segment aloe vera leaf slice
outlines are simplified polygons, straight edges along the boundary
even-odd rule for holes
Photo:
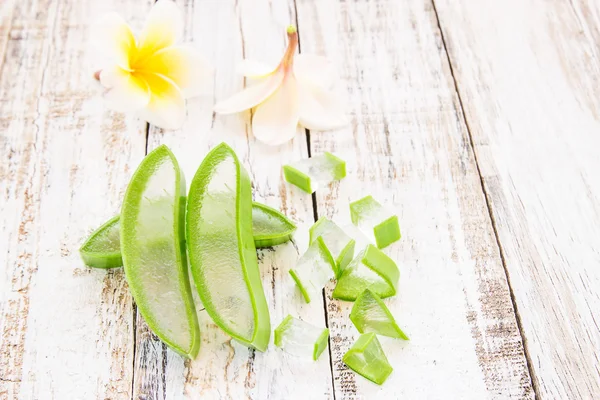
[[[374,332],[361,335],[358,339],[343,357],[342,360],[348,367],[360,375],[381,386],[393,370],[387,358],[384,353],[379,341]]]
[[[204,307],[215,323],[224,331],[238,341],[260,351],[265,351],[268,345],[270,334],[269,312],[260,277],[252,231],[252,197],[250,180],[234,151],[227,144],[222,143],[210,151],[198,169],[192,181],[188,197],[186,233],[190,265],[195,284]]]
[[[180,354],[193,359],[198,353],[200,342],[200,334],[190,285],[185,247],[184,225],[185,221],[185,182],[177,161],[169,149],[164,144],[147,155],[135,172],[127,189],[122,207],[120,221],[121,226],[120,239],[125,275],[138,309],[153,332],[164,342]]]
[[[108,221],[92,233],[80,249],[81,256],[85,264],[90,267],[99,268],[115,268],[123,266],[120,248],[120,243],[119,214]],[[253,216],[253,226],[254,240],[256,248],[269,247],[284,243],[290,240],[296,229],[296,225],[283,214],[276,210],[263,204],[257,202],[253,202],[252,214]]]
[[[325,217],[321,217],[309,230],[310,242],[312,243],[317,237],[321,236],[327,248],[335,262],[334,267],[336,278],[340,277],[342,272],[351,261],[354,256],[355,240],[346,234],[339,226],[329,219]]]
[[[120,248],[120,226],[119,222],[120,216],[116,215],[94,231],[84,243],[79,250],[83,261],[87,266],[97,268],[114,268],[123,266]]]
[[[332,294],[334,298],[343,300],[354,301],[364,290],[368,288],[382,298],[390,297],[396,294],[396,288],[400,273],[394,261],[386,255],[374,245],[368,245],[365,249],[360,252],[351,262],[343,272],[336,285]]]
[[[324,154],[297,161],[283,167],[285,177],[286,181],[298,187],[308,193],[312,193],[322,186],[334,181],[343,179],[346,175],[346,165],[345,161],[326,151]]]
[[[405,340],[409,340],[408,336],[403,332],[397,324],[393,316],[383,301],[375,293],[366,288],[357,298],[352,308],[350,315],[351,320],[360,333],[366,333],[373,332],[380,335],[395,338],[400,338]]]
[[[352,221],[361,230],[381,249],[401,239],[401,234],[398,221],[398,217],[384,207],[370,195],[349,204]]]
[[[329,334],[329,329],[318,327],[288,315],[274,331],[274,344],[290,354],[297,356],[305,357],[311,355],[313,360],[317,360],[327,346]]]
[[[319,236],[314,242],[312,242],[307,250],[299,259],[295,267],[288,271],[296,283],[306,303],[310,303],[311,299],[321,296],[322,290],[334,275],[335,262],[325,244],[323,238]]]
[[[290,240],[296,229],[296,225],[283,214],[277,210],[263,204],[257,202],[253,202],[252,207],[252,227],[254,242],[257,248],[269,247],[281,244]]]

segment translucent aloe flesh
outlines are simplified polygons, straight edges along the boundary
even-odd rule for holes
[[[80,254],[85,264],[91,267],[100,268],[113,268],[123,266],[120,248],[120,233],[119,214],[105,223],[91,234],[84,244],[80,247]]]
[[[334,266],[335,266],[334,270],[336,277],[340,277],[342,272],[352,259],[354,255],[355,241],[349,236],[338,226],[327,218],[321,217],[309,230],[311,244],[317,237],[321,236],[327,248],[335,262]]]
[[[197,355],[200,343],[198,324],[191,291],[185,247],[184,225],[185,219],[185,182],[175,157],[166,146],[160,146],[149,154],[142,162],[133,176],[125,194],[120,220],[120,241],[125,273],[128,284],[140,312],[151,329],[160,339],[179,353],[192,359]]]
[[[350,314],[350,319],[360,333],[367,333],[372,332],[377,334],[394,338],[400,338],[405,340],[409,340],[406,334],[400,329],[391,313],[383,301],[374,293],[370,289],[366,289],[357,297]]]
[[[364,290],[368,288],[382,298],[390,297],[396,294],[396,288],[400,273],[394,261],[373,245],[368,245],[365,249],[360,252],[350,263],[343,272],[341,277],[340,277],[332,294],[334,298],[343,300],[354,301]]]
[[[270,335],[269,313],[260,277],[252,231],[252,197],[250,180],[233,150],[224,143],[211,150],[198,169],[191,184],[188,197],[186,233],[191,271],[201,300],[208,313],[216,324],[233,338],[246,345],[262,351],[266,350]]]
[[[324,154],[301,160],[285,166],[283,168],[286,181],[298,187],[308,193],[312,193],[317,190],[320,186],[325,185],[333,181],[340,180],[346,176],[346,165],[344,161],[330,153],[326,152]]]
[[[255,246],[258,248],[275,246],[286,242],[290,240],[293,234],[296,229],[296,225],[280,212],[272,208],[254,201],[252,209],[252,229]]]
[[[397,241],[401,238],[401,234],[397,216],[392,213],[384,207],[371,196],[367,196],[350,204],[350,209],[352,222],[372,240],[381,249]]]
[[[288,271],[296,283],[306,303],[310,303],[311,300],[322,296],[322,290],[334,275],[335,262],[327,248],[322,237],[318,237],[309,247],[305,253],[299,258],[295,267]]]
[[[393,370],[386,357],[379,341],[374,333],[362,334],[358,339],[343,357],[342,360],[348,367],[360,375],[379,385],[383,384]]]
[[[290,354],[297,356],[305,357],[308,355],[312,355],[313,360],[317,360],[323,351],[326,349],[329,335],[329,329],[325,328],[320,328],[308,323],[288,315],[274,331],[274,344]]]
[[[108,221],[90,235],[80,250],[81,257],[86,265],[90,267],[101,268],[114,268],[123,266],[120,250],[120,245],[119,214]],[[296,229],[296,225],[279,211],[260,203],[254,202],[252,210],[254,240],[256,248],[260,248],[269,247],[284,243],[290,240]]]

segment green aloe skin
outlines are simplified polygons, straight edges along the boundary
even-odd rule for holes
[[[200,343],[200,334],[191,290],[186,256],[184,228],[185,218],[185,182],[175,157],[166,146],[161,146],[147,155],[134,174],[125,195],[120,218],[120,242],[125,274],[131,292],[140,312],[150,328],[161,340],[183,356],[194,359],[198,352]]]
[[[390,311],[380,297],[369,289],[365,289],[358,297],[354,303],[350,316],[352,322],[360,333],[366,333],[373,332],[377,334],[394,338],[400,338],[405,340],[409,340],[408,336],[400,329]]]
[[[260,351],[266,351],[270,336],[270,317],[259,273],[252,229],[252,197],[250,180],[235,153],[230,147],[222,143],[208,154],[198,169],[190,186],[187,205],[186,236],[191,270],[198,293],[206,310],[216,324],[224,331],[238,341]]]
[[[379,341],[374,333],[362,334],[358,339],[343,357],[342,360],[348,367],[360,375],[379,385],[383,384],[393,370],[386,357]]]

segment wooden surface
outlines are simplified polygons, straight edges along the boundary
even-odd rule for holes
[[[594,399],[600,392],[600,294],[600,165],[597,154],[600,144],[600,9],[594,0],[431,1],[427,0],[177,0],[185,14],[185,40],[193,41],[216,69],[202,96],[189,101],[187,122],[180,131],[163,131],[133,117],[106,111],[86,63],[91,23],[105,11],[117,10],[138,29],[151,6],[152,0],[4,0],[0,1],[0,331],[0,399],[522,399]],[[188,363],[157,341],[137,313],[121,270],[107,271],[87,269],[76,251],[88,233],[119,210],[126,184],[145,153],[163,142],[177,155],[189,182],[206,152],[222,140],[234,147],[252,178],[255,198],[283,211],[300,225],[293,242],[257,252],[273,328],[289,313],[331,329],[330,346],[316,363],[295,359],[271,345],[266,353],[253,352],[231,340],[212,323],[198,301],[203,346],[197,359]],[[305,306],[287,272],[307,246],[307,229],[319,215],[331,217],[343,225],[349,221],[348,202],[369,193],[397,211],[404,238],[384,251],[398,262],[401,273],[398,296],[385,301],[412,341],[380,340],[395,370],[383,387],[376,386],[347,369],[340,359],[358,335],[348,318],[352,303],[333,300],[329,286],[322,299]],[[308,132],[301,128],[293,142],[273,149],[253,139],[249,114],[213,116],[212,104],[246,85],[234,68],[243,58],[276,62],[286,46],[284,29],[290,22],[298,26],[301,52],[328,55],[341,75],[336,88],[346,97],[350,126],[333,132]],[[284,183],[281,165],[330,150],[348,161],[348,178],[317,192],[314,198]]]

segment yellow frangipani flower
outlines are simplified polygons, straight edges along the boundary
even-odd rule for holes
[[[177,129],[183,124],[186,114],[185,99],[199,94],[202,84],[205,80],[208,70],[205,63],[195,48],[188,44],[178,44],[182,36],[184,23],[182,13],[175,3],[169,0],[159,0],[150,11],[141,35],[136,39],[127,23],[116,13],[110,13],[103,17],[96,26],[93,34],[94,50],[98,52],[103,60],[102,68],[94,75],[107,90],[104,95],[109,107],[117,111],[138,113],[140,117],[152,124],[165,129]]]
[[[285,53],[280,63],[275,69],[255,61],[245,60],[240,67],[240,72],[245,76],[260,79],[259,83],[249,87],[227,99],[216,104],[214,110],[218,113],[234,113],[254,108],[252,127],[254,135],[258,140],[273,146],[282,144],[294,137],[298,124],[312,130],[326,130],[339,128],[347,124],[341,99],[334,94],[331,88],[335,79],[334,69],[329,61],[324,57],[306,54],[295,55],[298,44],[298,35],[294,27],[290,26],[287,31],[289,42]]]

